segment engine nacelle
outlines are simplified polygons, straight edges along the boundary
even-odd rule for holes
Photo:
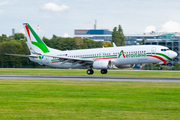
[[[94,61],[93,66],[94,69],[107,69],[112,68],[112,61],[110,60],[96,60],[98,61]]]

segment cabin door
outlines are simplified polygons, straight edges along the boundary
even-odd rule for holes
[[[156,55],[156,48],[154,47],[152,47],[151,51],[151,55],[154,56]]]
[[[45,64],[49,64],[49,57],[46,56],[45,59]]]

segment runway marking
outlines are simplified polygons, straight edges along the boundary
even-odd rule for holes
[[[154,78],[148,77],[110,77],[94,76],[60,76],[52,75],[54,76],[48,75],[0,75],[0,79],[19,79],[23,80],[21,79],[28,80],[64,80],[81,81],[114,81],[121,82],[119,81],[123,82],[121,81],[128,82],[178,82],[178,83],[180,82],[180,78],[158,78],[152,77]]]

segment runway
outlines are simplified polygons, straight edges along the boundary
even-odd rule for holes
[[[54,76],[48,75],[0,75],[0,79],[15,79],[32,80],[66,80],[83,81],[114,81],[121,82],[119,81],[130,82],[178,82],[178,83],[180,82],[180,78],[158,78],[142,77],[110,77],[104,76],[106,77],[98,76],[58,76],[52,75]]]

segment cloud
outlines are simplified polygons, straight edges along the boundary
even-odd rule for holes
[[[6,1],[7,2],[0,2],[0,6],[6,5],[10,4],[10,3]]]
[[[62,5],[60,6],[54,3],[50,3],[52,2],[48,3],[41,7],[42,10],[45,10],[53,12],[63,12],[68,10],[70,8],[68,6],[64,5]]]
[[[4,11],[0,10],[0,14],[4,13],[2,12]]]
[[[147,26],[144,32],[144,33],[153,32],[151,31],[160,32],[165,32],[169,33],[174,32],[180,32],[180,23],[175,22],[171,21],[167,21],[169,22],[166,22],[162,25],[157,27],[153,26]]]
[[[154,26],[147,26],[145,29],[144,33],[153,32],[151,31],[156,31],[156,27]]]
[[[67,37],[71,37],[66,33],[62,36],[66,38]]]
[[[172,21],[168,21],[170,22],[167,22],[163,25],[158,28],[157,27],[157,32],[180,32],[180,24]]]

